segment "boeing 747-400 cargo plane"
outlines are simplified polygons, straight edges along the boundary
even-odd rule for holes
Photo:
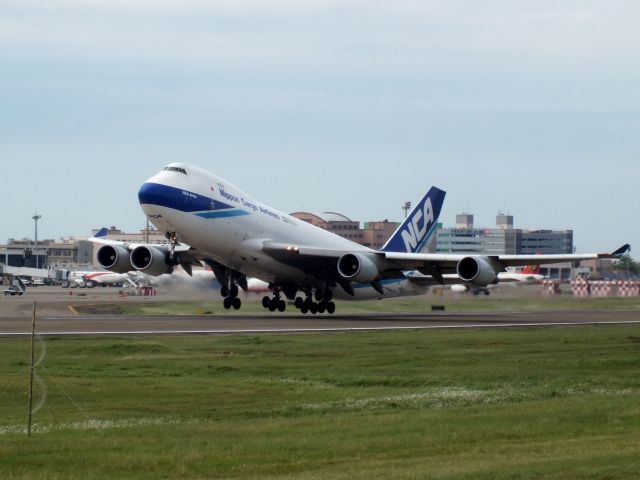
[[[214,174],[188,164],[172,163],[146,181],[139,190],[139,200],[146,217],[171,240],[167,246],[122,243],[104,239],[102,231],[92,240],[103,243],[97,253],[98,262],[105,268],[117,272],[127,272],[134,269],[150,275],[169,273],[179,264],[189,273],[193,263],[202,261],[210,265],[221,284],[224,308],[240,309],[239,288],[246,290],[248,276],[267,281],[274,296],[263,298],[263,305],[271,311],[285,311],[286,305],[283,295],[304,313],[335,312],[333,298],[354,299],[382,298],[422,294],[432,285],[470,284],[482,287],[499,282],[499,273],[512,266],[535,265],[591,259],[616,257],[628,250],[626,245],[612,254],[554,255],[502,255],[498,256],[420,253],[434,229],[446,194],[435,186],[429,190],[381,250],[374,250],[338,236],[261,203]]]

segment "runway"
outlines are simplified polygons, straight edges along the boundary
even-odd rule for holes
[[[425,314],[363,314],[324,316],[294,315],[250,315],[228,316],[209,315],[195,316],[143,316],[121,315],[61,316],[37,318],[36,328],[37,334],[49,336],[172,335],[309,333],[408,330],[548,327],[615,324],[640,324],[640,311],[600,311],[476,313],[462,314],[441,312]],[[0,317],[0,337],[28,336],[31,331],[31,317]]]

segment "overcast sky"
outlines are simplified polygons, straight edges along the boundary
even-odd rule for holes
[[[338,211],[356,220],[401,219],[404,200],[416,200],[433,184],[449,192],[440,220],[450,227],[463,209],[475,213],[477,226],[493,226],[498,209],[513,213],[517,228],[573,228],[578,251],[607,251],[627,242],[640,245],[638,205],[640,172],[640,4],[634,0],[407,0],[383,1],[283,0],[3,0],[0,6],[0,136],[2,209],[0,239],[33,237],[33,214],[40,211],[39,238],[89,234],[92,228],[113,225],[137,232],[146,222],[137,202],[138,186],[169,162],[181,161],[207,168],[267,204],[284,211]]]

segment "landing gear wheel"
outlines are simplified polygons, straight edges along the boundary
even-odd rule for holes
[[[268,309],[271,302],[271,298],[267,296],[264,296],[262,300],[262,306],[266,309],[267,307]]]
[[[229,296],[229,288],[227,285],[223,285],[221,288],[221,295],[226,298],[227,297]]]
[[[236,297],[231,300],[231,303],[233,307],[233,309],[238,310],[240,309],[241,305],[241,301],[240,299]]]
[[[228,310],[230,309],[232,305],[232,301],[229,297],[225,297],[223,301],[223,305],[226,310]]]
[[[318,313],[322,314],[324,313],[326,308],[326,304],[323,302],[322,302],[318,304],[318,308],[317,309]]]
[[[322,301],[324,297],[324,293],[321,289],[317,289],[315,292],[314,297],[317,302],[321,302]]]
[[[232,298],[236,298],[238,295],[239,291],[237,286],[236,285],[232,285],[229,289],[229,296]]]
[[[328,288],[325,290],[324,297],[325,302],[329,302],[332,300],[333,296],[333,295],[332,291]]]
[[[284,312],[286,308],[286,304],[283,300],[279,300],[278,303],[277,308],[279,312]]]
[[[309,302],[311,303],[309,307],[309,311],[313,314],[319,313],[318,312],[318,305],[314,302]]]
[[[328,302],[326,306],[326,310],[329,314],[333,314],[335,311],[336,307],[334,302]]]
[[[295,306],[297,309],[301,309],[304,303],[304,299],[300,297],[296,297],[295,302]]]

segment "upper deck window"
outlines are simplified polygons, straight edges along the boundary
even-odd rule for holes
[[[187,175],[186,169],[182,168],[170,166],[168,166],[163,169],[165,171],[171,171],[181,173]]]

